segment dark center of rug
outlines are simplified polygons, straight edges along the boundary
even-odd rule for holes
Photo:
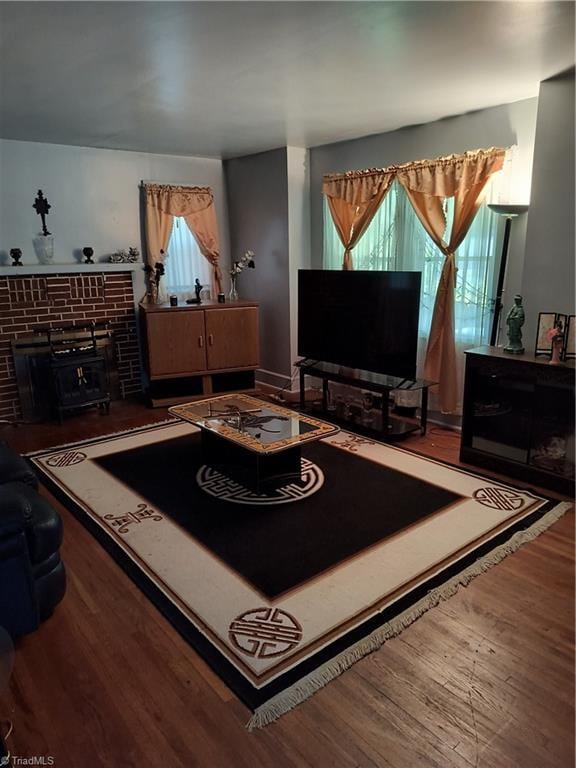
[[[302,451],[304,461],[317,466],[324,477],[324,484],[312,494],[299,494],[296,500],[274,505],[252,503],[232,504],[217,493],[211,495],[198,486],[197,477],[205,472],[198,434],[152,444],[94,459],[97,463],[145,499],[161,513],[170,517],[192,536],[268,598],[272,599],[314,578],[386,538],[394,535],[459,500],[461,496],[438,486],[321,442],[308,445]]]

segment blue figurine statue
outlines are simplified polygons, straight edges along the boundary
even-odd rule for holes
[[[522,303],[522,296],[517,294],[514,298],[514,303],[507,316],[506,321],[508,328],[508,345],[504,346],[504,351],[511,354],[524,354],[524,349],[522,342],[522,326],[524,325],[525,315]]]

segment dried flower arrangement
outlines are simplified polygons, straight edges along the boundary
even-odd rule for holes
[[[147,263],[144,267],[144,270],[148,287],[148,295],[151,303],[156,303],[158,299],[160,281],[165,272],[165,268],[163,262],[156,262],[153,266]]]
[[[233,262],[233,265],[230,271],[230,276],[235,277],[241,273],[245,267],[251,268],[255,268],[255,254],[251,250],[247,250],[241,258],[240,260]]]
[[[234,261],[230,271],[231,285],[229,296],[230,300],[238,300],[237,281],[237,277],[246,267],[253,269],[255,268],[255,255],[251,250],[247,250],[239,261]]]

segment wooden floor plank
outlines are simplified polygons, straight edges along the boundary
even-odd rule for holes
[[[570,768],[574,763],[574,604],[574,513],[567,514],[548,531],[428,613],[399,635],[272,726],[250,734],[244,727],[250,713],[171,626],[77,520],[62,509],[65,532],[63,555],[70,580],[66,597],[50,620],[16,644],[16,661],[9,692],[0,700],[0,715],[15,722],[10,744],[16,756],[53,755],[57,768],[97,768],[101,766],[183,768],[411,768],[415,766],[438,768]],[[94,412],[66,420],[62,427],[52,424],[4,429],[2,437],[23,453],[163,420],[167,412],[149,410],[137,403],[114,404],[110,418]],[[434,426],[426,437],[414,436],[402,445],[438,459],[458,464],[458,435]]]

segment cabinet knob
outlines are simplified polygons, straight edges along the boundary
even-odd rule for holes
[[[204,344],[203,336],[201,334],[198,338],[198,346],[201,348],[203,348]]]
[[[208,342],[210,346],[212,346],[214,341],[214,337],[213,334],[209,334],[208,337]]]

